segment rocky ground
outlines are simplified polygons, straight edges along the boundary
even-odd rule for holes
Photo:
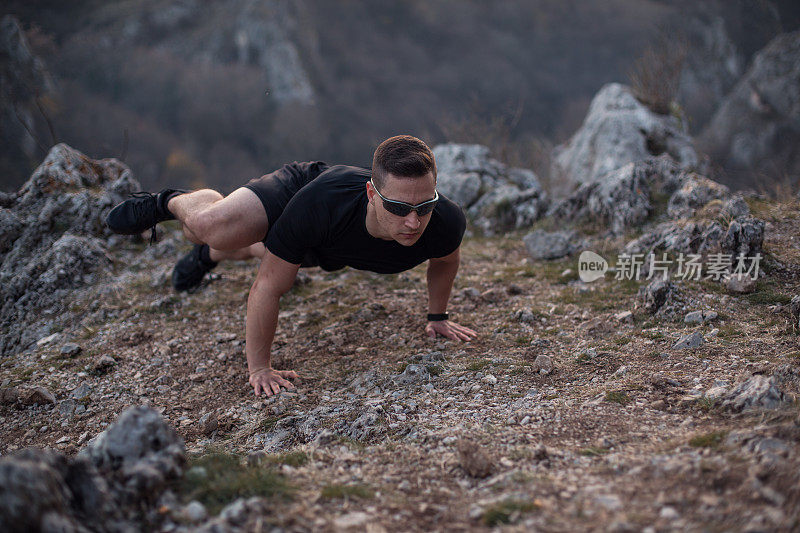
[[[109,251],[112,273],[105,282],[64,295],[58,329],[20,353],[2,356],[1,455],[26,447],[50,447],[72,457],[131,405],[150,405],[185,440],[189,469],[160,500],[152,526],[166,530],[223,525],[261,531],[277,526],[292,531],[357,528],[366,531],[465,530],[500,527],[510,531],[638,530],[768,531],[800,528],[800,415],[798,411],[800,340],[789,300],[800,291],[800,206],[796,200],[775,201],[749,197],[750,212],[765,221],[764,276],[753,293],[735,296],[713,281],[678,281],[675,320],[649,312],[637,292],[649,283],[606,278],[586,284],[576,278],[577,257],[551,261],[532,261],[518,233],[491,238],[468,237],[450,309],[456,320],[481,332],[470,344],[423,338],[426,296],[424,266],[400,275],[384,276],[350,270],[329,273],[316,269],[305,270],[294,289],[284,297],[273,359],[276,369],[295,369],[302,377],[295,391],[257,400],[247,382],[244,348],[244,303],[257,266],[251,262],[221,265],[207,284],[193,294],[174,294],[169,284],[169,270],[186,247],[173,225],[154,247],[126,240]],[[624,248],[626,237],[592,240],[589,247],[609,259]],[[687,325],[684,316],[703,309],[717,314],[712,320]],[[674,348],[677,341],[694,332],[697,348]]]

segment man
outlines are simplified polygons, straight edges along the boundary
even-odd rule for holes
[[[136,235],[164,220],[179,219],[186,237],[196,245],[190,254],[180,260],[173,273],[173,283],[179,291],[199,285],[204,275],[223,259],[261,258],[260,268],[248,297],[246,324],[246,354],[250,376],[249,382],[257,396],[278,393],[282,387],[295,388],[287,379],[299,377],[293,371],[273,370],[270,364],[270,351],[277,324],[280,297],[291,288],[300,266],[319,266],[328,271],[349,267],[381,273],[403,272],[427,260],[428,320],[425,330],[428,336],[440,335],[456,340],[471,340],[477,332],[448,320],[446,309],[459,264],[459,253],[466,222],[460,207],[436,191],[436,167],[433,153],[423,141],[408,135],[387,138],[374,152],[372,170],[342,165],[330,166],[323,162],[293,163],[247,184],[225,197],[213,190],[185,191],[166,189],[157,194],[139,193],[111,210],[106,221],[114,232]]]

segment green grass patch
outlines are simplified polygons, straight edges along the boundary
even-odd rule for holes
[[[213,452],[190,460],[190,467],[201,467],[205,474],[200,474],[198,469],[190,470],[178,483],[178,490],[184,501],[198,500],[205,505],[211,515],[215,515],[227,504],[238,498],[258,497],[273,498],[277,497],[286,498],[291,497],[292,489],[285,479],[271,469],[262,466],[248,467],[243,465],[239,456],[227,453]]]
[[[605,397],[605,401],[616,403],[621,405],[625,405],[631,402],[630,398],[625,392],[619,391],[607,391]]]
[[[475,361],[469,364],[465,369],[476,372],[481,370],[492,363],[489,359],[480,359],[482,360]]]
[[[426,368],[431,376],[437,376],[441,375],[443,371],[443,367],[439,365],[427,365]]]
[[[595,446],[589,446],[579,451],[580,455],[591,457],[601,456],[610,452],[607,448]]]
[[[331,484],[324,486],[321,490],[321,497],[324,499],[347,499],[351,498],[360,499],[370,499],[374,497],[374,492],[372,488],[365,484]]]
[[[769,283],[760,280],[756,285],[756,291],[752,293],[745,295],[745,297],[750,303],[757,304],[770,305],[779,304],[784,305],[791,302],[791,297],[787,295],[778,292],[774,290]]]
[[[709,412],[714,409],[717,403],[718,402],[714,399],[706,397],[702,397],[697,400],[696,405],[701,411]]]
[[[629,344],[632,340],[633,339],[629,336],[617,336],[612,342],[614,345],[619,346],[623,346]]]
[[[722,442],[727,435],[728,431],[716,431],[710,433],[698,435],[695,436],[689,440],[689,445],[694,447],[711,448],[717,448]]]
[[[294,467],[298,467],[307,464],[310,458],[306,452],[299,450],[287,452],[279,454],[267,455],[266,461],[272,464],[285,464]]]
[[[497,503],[486,509],[483,514],[482,519],[483,524],[489,527],[493,527],[505,523],[510,523],[517,520],[522,514],[537,511],[540,507],[535,502],[523,501],[512,499],[508,499]]]

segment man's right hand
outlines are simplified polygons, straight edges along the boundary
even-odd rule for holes
[[[267,398],[281,391],[281,385],[287,389],[295,389],[295,386],[286,379],[295,379],[299,378],[298,374],[294,371],[288,370],[283,371],[270,368],[265,368],[255,371],[250,375],[249,382],[253,387],[256,396],[260,396],[262,391]]]

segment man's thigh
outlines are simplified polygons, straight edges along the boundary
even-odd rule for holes
[[[216,202],[204,210],[203,214],[211,224],[220,224],[216,229],[224,234],[225,247],[220,249],[232,250],[246,247],[264,239],[268,228],[268,220],[265,208],[257,194],[248,188],[242,187],[234,191],[223,199]]]

